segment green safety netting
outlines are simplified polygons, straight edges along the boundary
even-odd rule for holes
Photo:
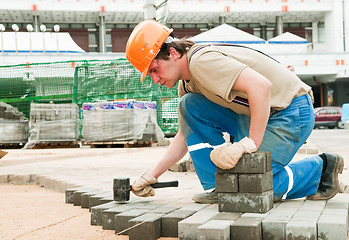
[[[153,84],[149,76],[140,84],[140,73],[125,59],[115,59],[113,60],[96,60],[72,61],[45,63],[39,63],[5,66],[0,67],[0,101],[7,103],[15,107],[27,117],[29,118],[30,110],[30,103],[47,103],[51,102],[58,103],[76,103],[81,107],[83,103],[90,102],[108,101],[132,99],[146,101],[156,101],[157,105],[157,120],[160,127],[165,134],[169,134],[176,133],[178,129],[178,118],[177,111],[178,103],[177,86],[171,89],[158,85]]]

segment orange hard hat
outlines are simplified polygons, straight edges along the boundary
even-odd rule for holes
[[[126,57],[131,64],[137,69],[141,72],[141,83],[147,75],[149,66],[158,53],[162,45],[168,37],[172,32],[173,30],[153,20],[146,20],[141,22],[135,27],[130,36],[127,43],[126,48]]]

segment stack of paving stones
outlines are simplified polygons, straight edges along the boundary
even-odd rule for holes
[[[234,168],[225,170],[218,168],[215,179],[216,183],[215,182],[216,187],[215,191],[218,192],[218,208],[220,212],[234,212],[265,213],[272,209],[273,205],[273,179],[271,163],[271,152],[257,152],[250,154],[244,154]]]
[[[28,121],[22,113],[18,111],[18,109],[10,105],[0,101],[0,145],[9,146],[14,145],[25,144],[28,139],[28,131],[29,125]]]

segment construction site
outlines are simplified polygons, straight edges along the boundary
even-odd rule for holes
[[[152,19],[172,27],[176,37],[188,37],[196,43],[221,43],[236,44],[267,53],[285,66],[292,66],[296,75],[314,90],[314,106],[339,106],[349,101],[348,36],[349,19],[344,17],[349,11],[349,3],[339,0],[290,0],[178,1],[91,0],[84,4],[80,1],[70,0],[30,1],[17,0],[0,11],[0,33],[1,41],[0,66],[0,239],[8,240],[13,239],[62,239],[199,240],[269,240],[274,239],[347,240],[349,224],[349,175],[347,167],[349,154],[343,147],[344,169],[339,177],[340,192],[329,200],[313,201],[305,198],[274,200],[271,152],[258,151],[244,154],[234,168],[226,170],[217,168],[215,179],[218,203],[202,204],[192,201],[192,195],[203,191],[189,152],[161,176],[160,181],[173,181],[170,187],[155,190],[155,196],[144,198],[132,194],[132,184],[143,172],[154,168],[179,130],[178,109],[179,103],[178,84],[171,88],[154,83],[149,75],[140,83],[141,73],[126,59],[125,48],[127,39],[135,25],[145,19]],[[324,136],[315,132],[296,153],[292,162],[338,148],[324,148],[313,143]],[[338,138],[347,141],[348,129],[320,130],[313,131],[329,131],[328,140],[338,131]],[[116,186],[125,180],[127,188]],[[226,144],[232,140],[225,135]]]

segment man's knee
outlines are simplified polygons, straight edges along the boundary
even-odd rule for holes
[[[182,116],[184,116],[194,108],[192,107],[195,107],[200,106],[200,102],[202,102],[204,97],[202,94],[194,93],[188,93],[186,94],[180,98],[179,105],[179,111]]]

